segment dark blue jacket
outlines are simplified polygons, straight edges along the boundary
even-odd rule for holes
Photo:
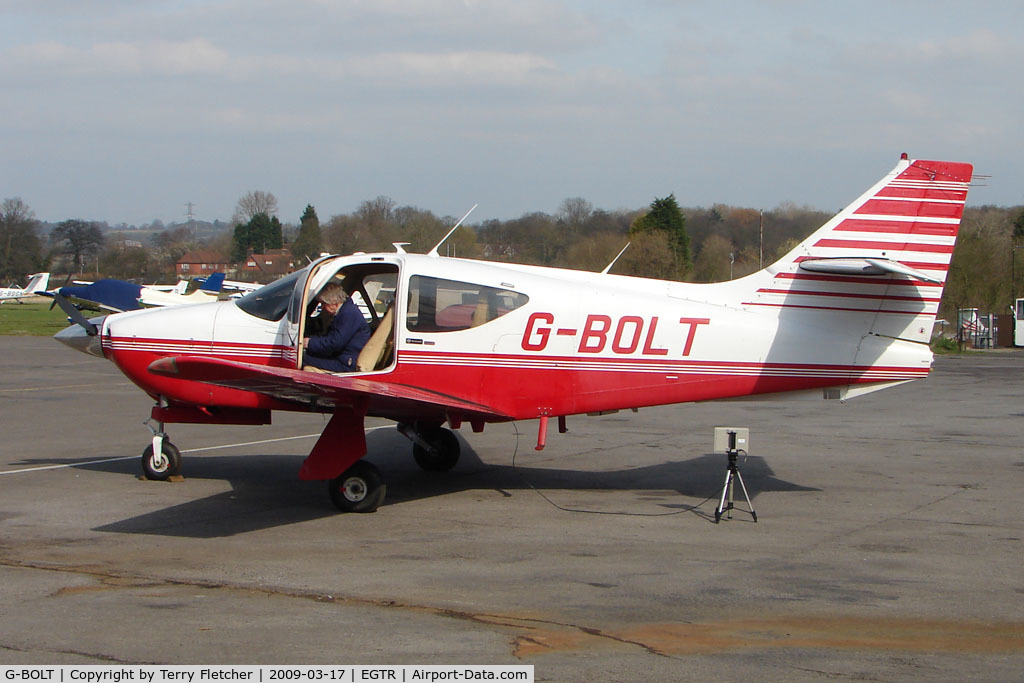
[[[304,358],[304,364],[312,365],[316,367],[334,372],[348,372],[356,370],[356,360],[361,350],[370,338],[370,329],[359,309],[349,298],[341,307],[333,319],[326,333],[322,335],[310,336]]]

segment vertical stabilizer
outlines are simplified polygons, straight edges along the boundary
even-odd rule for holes
[[[48,281],[50,273],[40,273],[32,275],[26,287],[25,292],[28,294],[32,294],[45,291],[48,285]]]
[[[206,278],[199,288],[200,290],[212,293],[219,293],[222,289],[225,278],[225,273],[221,272],[215,272]]]
[[[838,325],[850,332],[928,343],[937,314],[973,170],[971,164],[908,159],[904,156],[894,170],[776,263],[761,272],[756,291],[746,305],[777,309],[781,316],[814,317],[820,325]]]

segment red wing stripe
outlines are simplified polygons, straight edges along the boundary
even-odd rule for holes
[[[876,249],[901,252],[905,251],[952,254],[954,245],[925,244],[859,240],[823,239],[815,243],[814,247],[828,247],[852,249]]]
[[[925,201],[893,199],[869,199],[853,213],[860,214],[867,214],[890,215],[913,216],[929,218],[961,218],[964,204],[960,202],[950,203],[931,202]]]
[[[884,220],[867,220],[860,218],[851,218],[843,221],[835,227],[835,231],[848,231],[876,233],[926,235],[955,237],[959,226],[955,224],[935,223],[920,221],[911,222]]]
[[[905,261],[897,261],[900,263],[909,267],[921,270],[945,271],[949,271],[949,264],[923,262]]]
[[[901,198],[931,200],[939,200],[965,202],[968,190],[962,189],[935,188],[929,185],[924,186],[918,185],[898,185],[894,184],[882,188],[875,197]]]
[[[845,292],[836,292],[816,291],[792,289],[765,289],[763,288],[758,290],[759,293],[765,293],[793,295],[852,298],[870,300],[923,302],[938,303],[942,298],[914,296],[894,296],[885,294],[881,295],[875,294],[865,294]]]
[[[941,283],[936,283],[920,281],[899,281],[877,277],[861,277],[820,274],[796,273],[783,273],[775,274],[775,279],[810,281],[818,281],[842,283],[864,284],[887,287],[892,286],[915,287],[941,287]]]
[[[788,308],[821,310],[864,313],[871,314],[884,314],[907,315],[919,316],[920,315],[935,317],[935,311],[930,313],[921,311],[876,309],[870,308],[833,307],[825,306],[800,305],[787,303],[746,302],[742,305],[760,306],[780,308]]]

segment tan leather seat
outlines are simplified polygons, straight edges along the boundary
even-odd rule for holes
[[[379,364],[384,360],[392,339],[393,329],[393,314],[394,306],[390,305],[377,328],[358,356],[356,365],[359,372],[368,372],[377,369]]]

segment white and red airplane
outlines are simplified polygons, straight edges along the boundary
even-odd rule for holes
[[[48,285],[49,273],[38,273],[29,276],[29,280],[25,288],[16,287],[0,288],[0,304],[10,300],[17,300],[20,304],[22,299],[39,295],[45,292]]]
[[[373,512],[384,498],[385,486],[379,471],[365,460],[364,417],[390,417],[413,442],[413,458],[426,470],[448,470],[457,463],[460,444],[451,430],[467,423],[480,432],[487,423],[539,418],[538,449],[544,446],[551,417],[564,430],[566,416],[658,405],[793,392],[826,399],[845,399],[927,376],[932,360],[929,343],[972,174],[970,164],[903,158],[894,170],[776,263],[752,275],[724,283],[693,284],[560,269],[439,257],[436,246],[430,254],[385,253],[327,257],[237,300],[109,315],[94,327],[73,326],[55,336],[65,344],[108,358],[153,399],[154,438],[142,456],[146,476],[161,480],[179,472],[182,458],[164,434],[165,423],[269,424],[274,410],[322,412],[333,415],[299,472],[300,478],[327,480],[332,501],[344,511]],[[336,281],[365,306],[374,333],[358,359],[358,372],[333,375],[302,370],[302,343],[318,291]]]

